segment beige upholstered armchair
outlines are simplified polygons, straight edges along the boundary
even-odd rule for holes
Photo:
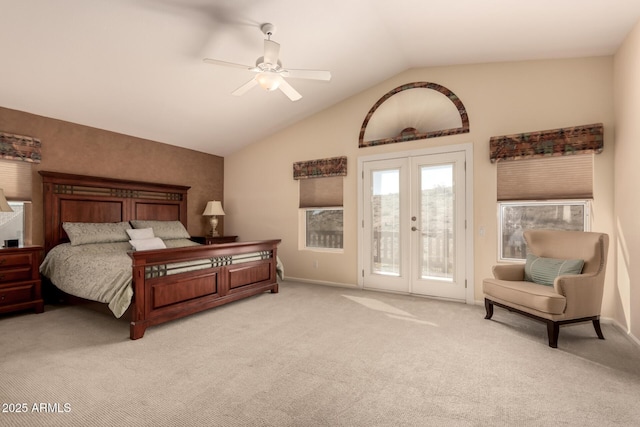
[[[547,323],[549,347],[557,348],[560,325],[587,321],[591,320],[599,339],[604,339],[599,322],[603,292],[608,246],[608,235],[604,233],[549,230],[525,230],[524,236],[529,252],[526,265],[497,265],[493,267],[494,278],[483,280],[483,290],[485,298],[486,319],[491,319],[495,305]]]

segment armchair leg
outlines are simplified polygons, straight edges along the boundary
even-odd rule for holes
[[[548,339],[549,346],[552,348],[557,348],[560,326],[568,324],[581,323],[591,320],[595,330],[599,339],[605,340],[600,325],[599,316],[593,316],[575,319],[553,321],[508,306],[508,305],[493,301],[485,297],[484,305],[485,303],[486,314],[485,319],[490,319],[492,318],[495,305],[520,314],[537,320],[546,323],[547,327]]]
[[[545,323],[547,323],[547,327],[548,337],[549,346],[553,348],[557,348],[558,339],[559,333],[559,324],[556,322],[549,320]]]
[[[493,315],[493,308],[494,310],[493,302],[486,298],[485,299],[484,301],[486,313],[485,319],[491,319]]]
[[[597,335],[599,339],[603,340],[605,339],[602,332],[600,325],[599,318],[595,319],[592,319],[592,322]]]

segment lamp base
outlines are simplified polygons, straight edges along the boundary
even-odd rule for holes
[[[216,237],[220,235],[216,229],[218,222],[217,216],[211,216],[210,219],[211,230],[209,234],[210,237]]]

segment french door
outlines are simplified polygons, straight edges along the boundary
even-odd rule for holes
[[[363,288],[424,295],[465,301],[466,294],[467,236],[466,229],[466,192],[465,151],[452,151],[439,153],[415,155],[362,162],[362,274]]]

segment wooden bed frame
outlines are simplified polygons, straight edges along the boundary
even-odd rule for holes
[[[133,285],[132,316],[129,335],[132,340],[142,338],[147,327],[163,323],[214,307],[267,291],[278,293],[278,285],[276,272],[278,240],[266,240],[135,252],[131,253],[132,261]],[[44,217],[45,253],[55,246],[69,240],[62,226],[62,222],[116,222],[134,220],[179,220],[187,227],[187,192],[190,187],[74,175],[54,172],[40,171],[43,180],[44,194]],[[149,271],[154,267],[180,262],[219,257],[225,257],[254,252],[262,252],[266,254],[262,260],[226,265],[156,277]]]

